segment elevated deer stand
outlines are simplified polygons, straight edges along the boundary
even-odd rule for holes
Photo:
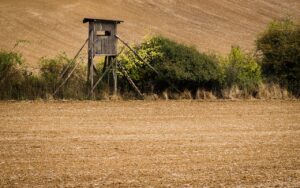
[[[117,42],[119,41],[126,47],[142,62],[151,68],[156,74],[160,75],[150,64],[143,60],[139,54],[132,49],[128,44],[117,35],[117,25],[124,21],[114,20],[97,19],[89,18],[85,18],[82,23],[89,23],[89,36],[83,45],[76,54],[73,60],[74,64],[69,64],[65,69],[60,76],[59,81],[59,85],[53,94],[54,97],[58,92],[68,81],[78,65],[76,61],[84,47],[88,42],[88,62],[87,79],[89,83],[90,88],[89,96],[92,96],[94,91],[97,86],[104,78],[108,74],[107,80],[110,91],[112,91],[113,95],[117,95],[117,70],[123,73],[129,83],[137,93],[141,99],[145,99],[143,95],[138,88],[134,83],[127,73],[125,68],[122,64],[117,61],[118,52],[117,51]],[[95,74],[97,70],[94,64],[94,60],[95,56],[105,56],[105,61],[102,73],[99,79],[94,83]],[[109,76],[112,71],[113,86],[111,90],[109,81],[110,76]]]
[[[109,72],[110,70],[112,71],[113,85],[113,94],[116,95],[117,93],[117,65],[116,61],[117,53],[117,42],[118,40],[116,36],[117,34],[117,25],[123,21],[115,20],[107,20],[101,19],[85,18],[82,23],[89,23],[88,52],[88,64],[87,79],[90,85],[91,93],[95,89],[94,76],[96,68],[95,69],[94,60],[95,56],[105,56],[105,61],[103,70],[103,74]],[[108,78],[108,85],[110,85],[109,80],[109,75]]]

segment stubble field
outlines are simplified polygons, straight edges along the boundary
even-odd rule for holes
[[[67,187],[170,187],[229,186],[275,186],[300,187],[300,101],[221,101],[209,102],[191,101],[156,101],[152,102],[138,101],[122,102],[0,102],[0,187],[54,187],[58,186]]]
[[[255,41],[258,35],[265,30],[269,22],[276,18],[283,18],[288,15],[294,18],[296,22],[300,23],[300,0],[51,0],[47,1],[43,0],[0,0],[0,49],[11,50],[17,40],[26,40],[30,42],[21,44],[14,50],[22,53],[26,59],[26,64],[34,70],[39,68],[38,60],[43,56],[53,57],[62,52],[66,52],[68,56],[73,57],[87,38],[88,34],[88,26],[82,23],[83,18],[88,17],[110,19],[125,20],[118,28],[118,35],[131,44],[136,43],[140,43],[145,36],[154,35],[162,35],[178,42],[194,46],[200,51],[205,52],[216,52],[224,55],[230,51],[232,45],[238,45],[247,50],[251,51],[255,49]],[[87,48],[82,55],[85,57]]]

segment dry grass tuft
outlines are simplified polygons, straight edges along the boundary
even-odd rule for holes
[[[156,94],[153,93],[149,94],[144,94],[144,99],[147,101],[155,101],[159,99],[159,96]]]
[[[119,94],[115,94],[117,95],[112,95],[108,98],[112,101],[119,101],[123,100],[122,96]]]
[[[196,97],[195,98],[199,100],[216,100],[217,98],[213,93],[212,91],[207,91],[202,89],[198,89],[196,93]]]
[[[278,84],[261,84],[259,90],[257,97],[257,98],[262,99],[292,99],[293,97],[293,95],[285,88],[280,87]]]
[[[94,94],[94,95],[92,98],[96,98],[95,97],[94,96],[96,96],[100,97],[95,99],[98,99],[108,101],[110,100],[110,96],[108,92],[105,90],[102,91],[97,93],[96,91]]]
[[[169,97],[168,90],[164,91],[162,94],[162,98],[165,100],[169,100]]]
[[[123,93],[122,92],[122,96],[123,100],[132,100],[136,99],[136,95],[135,92],[131,91],[127,91]]]
[[[243,92],[240,90],[238,86],[234,86],[228,89],[225,89],[223,90],[224,98],[229,99],[239,99],[244,98],[243,96]]]
[[[188,90],[184,90],[184,91],[180,93],[180,95],[179,99],[183,99],[192,100],[193,98],[193,97],[190,91]]]

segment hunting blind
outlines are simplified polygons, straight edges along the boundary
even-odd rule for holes
[[[117,32],[117,25],[123,21],[115,20],[96,19],[90,18],[84,18],[83,23],[89,23],[88,30],[88,79],[92,89],[94,86],[94,72],[95,68],[93,60],[95,56],[105,56],[105,66],[110,66],[113,62],[117,55],[117,36],[116,38]],[[117,77],[116,72],[117,66],[112,67],[114,86],[114,94],[118,93],[117,92]]]
[[[124,21],[116,20],[97,19],[91,18],[84,18],[83,23],[89,23],[88,28],[88,38],[83,45],[79,50],[73,59],[74,63],[73,65],[69,64],[59,77],[62,79],[59,86],[58,86],[53,94],[54,97],[63,86],[64,86],[75,70],[78,64],[76,60],[83,49],[88,42],[88,62],[87,79],[90,86],[90,95],[92,95],[94,90],[101,81],[106,77],[110,89],[112,84],[113,95],[117,95],[117,70],[119,70],[128,81],[129,83],[142,99],[144,96],[136,86],[130,77],[125,68],[122,64],[117,61],[117,57],[119,54],[117,46],[118,42],[119,41],[133,53],[138,59],[140,61],[147,65],[155,72],[159,74],[150,64],[146,62],[140,57],[138,53],[133,50],[130,46],[117,35],[117,25]],[[104,56],[105,58],[103,70],[101,75],[96,75],[98,71],[97,70],[94,61],[95,56]],[[113,84],[109,83],[110,77],[112,74]],[[99,79],[94,83],[95,76],[99,76]]]
[[[89,23],[89,47],[92,49],[89,49],[91,55],[96,56],[94,55],[107,56],[116,56],[117,54],[117,41],[118,39],[116,38],[117,32],[117,25],[124,21],[114,20],[95,19],[89,18],[85,18],[82,23]]]

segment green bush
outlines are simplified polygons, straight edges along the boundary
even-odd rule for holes
[[[134,47],[134,48],[142,58],[157,70],[159,74],[158,75],[148,66],[136,58],[131,52],[127,51],[121,56],[120,61],[124,64],[130,75],[140,88],[142,88],[144,92],[160,92],[168,88],[171,89],[175,87],[183,91],[185,89],[196,90],[199,88],[214,89],[219,87],[219,83],[220,67],[217,58],[198,52],[195,48],[182,45],[163,37],[157,36],[143,42],[139,45]]]
[[[264,75],[268,78],[268,81],[278,83],[292,91],[295,95],[300,96],[300,26],[295,24],[291,19],[287,18],[282,20],[276,20],[270,23],[266,31],[261,34],[256,41],[257,49],[262,55],[263,63],[263,71]]]
[[[40,77],[30,72],[25,71],[24,74],[24,79],[22,84],[22,88],[20,92],[22,93],[22,99],[27,99],[31,100],[40,99],[46,99],[47,97],[47,93],[45,89],[44,84]]]
[[[24,62],[22,55],[18,53],[12,52],[0,51],[0,99],[15,99],[19,100],[26,99],[31,99],[31,100],[39,98],[46,99],[53,94],[55,90],[62,81],[69,73],[68,71],[63,78],[59,78],[61,74],[68,64],[72,68],[75,64],[64,54],[63,54],[51,59],[47,58],[42,58],[39,63],[40,63],[40,74],[36,75],[29,71],[23,66]],[[71,98],[82,99],[86,96],[85,79],[85,75],[83,66],[78,66],[66,84],[59,92],[56,97],[59,98]]]
[[[13,99],[13,98],[17,99],[22,97],[20,92],[22,85],[23,79],[24,81],[22,66],[24,61],[21,54],[19,54],[14,52],[0,51],[0,98],[3,99]]]
[[[45,88],[47,92],[52,93],[55,91],[56,87],[59,83],[61,74],[66,67],[68,63],[65,58],[66,57],[60,56],[57,57],[53,59],[43,58],[42,58],[39,63],[40,63],[40,70],[41,78],[43,81],[45,85]]]
[[[231,88],[234,86],[236,86],[245,91],[245,93],[252,94],[257,91],[259,86],[262,81],[261,72],[261,68],[254,57],[250,55],[243,52],[240,48],[241,47],[232,47],[230,54],[225,58],[222,60],[223,64],[223,88]]]
[[[68,58],[64,53],[53,58],[42,58],[39,63],[40,65],[40,75],[43,89],[46,93],[50,95],[54,93],[57,88],[68,75],[72,69],[75,65],[75,62],[71,59]],[[83,66],[78,66],[73,73],[70,78],[64,86],[55,97],[62,98],[75,98],[80,99],[84,98],[85,94],[85,86],[86,86]],[[63,74],[68,65],[70,68],[64,75]]]

